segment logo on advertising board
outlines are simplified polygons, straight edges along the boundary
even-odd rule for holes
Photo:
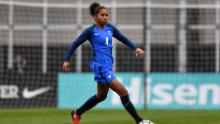
[[[205,73],[207,74],[199,73],[187,73],[183,74],[175,73],[157,73],[153,74],[149,74],[148,83],[148,102],[149,108],[153,108],[168,109],[168,108],[175,109],[220,109],[220,75],[215,73]]]
[[[220,75],[213,73],[204,74],[190,73],[183,74],[179,73],[152,73],[148,74],[146,91],[147,91],[147,104],[148,108],[153,109],[220,109]],[[79,107],[82,104],[92,95],[96,94],[96,82],[93,81],[93,74],[89,73],[83,74],[78,74],[72,73],[70,74],[59,74],[58,85],[58,107],[65,108]],[[138,108],[142,108],[144,105],[144,96],[143,73],[116,73],[117,78],[126,88],[129,92],[130,98],[134,105]],[[106,100],[96,106],[99,108],[124,108],[121,104],[120,97],[114,92],[110,91]],[[70,92],[74,92],[74,94],[70,94]]]
[[[28,87],[26,87],[21,91],[19,91],[19,86],[15,85],[0,85],[0,99],[17,99],[21,97],[25,99],[29,99],[34,98],[47,92],[50,90],[50,87],[44,87],[38,88],[34,90],[29,90]],[[20,93],[18,92],[21,92],[21,96],[19,96]]]

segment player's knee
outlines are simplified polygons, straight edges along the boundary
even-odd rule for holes
[[[128,94],[128,93],[127,89],[121,89],[121,91],[117,94],[120,96],[127,96]]]
[[[127,96],[128,94],[128,92],[126,88],[123,93],[123,96]]]

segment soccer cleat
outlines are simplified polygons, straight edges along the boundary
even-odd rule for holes
[[[74,124],[79,124],[80,118],[80,116],[75,113],[77,112],[73,111],[72,110],[71,115],[73,123]]]

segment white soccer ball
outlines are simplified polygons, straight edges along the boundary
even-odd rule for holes
[[[144,120],[139,123],[140,124],[155,124],[149,120]]]

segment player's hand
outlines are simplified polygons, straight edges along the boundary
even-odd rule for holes
[[[138,48],[135,50],[136,56],[136,57],[140,57],[140,58],[144,56],[144,51],[142,49]]]
[[[63,66],[63,71],[65,72],[69,72],[70,70],[70,65],[68,61],[64,61]]]

